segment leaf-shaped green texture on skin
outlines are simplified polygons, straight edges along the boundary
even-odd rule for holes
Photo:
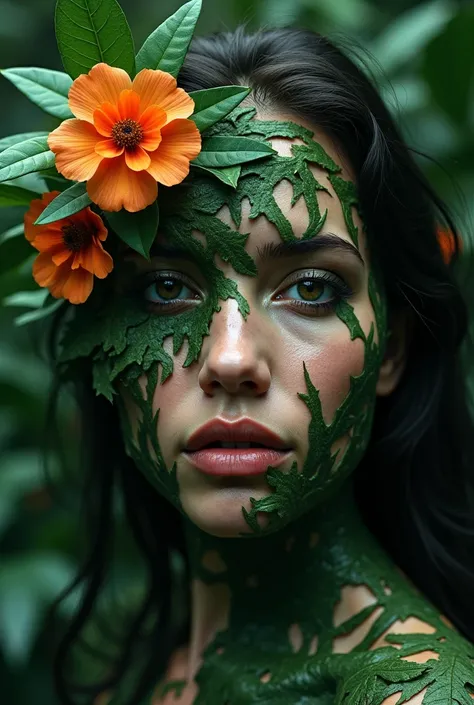
[[[8,136],[0,139],[0,152],[2,152],[8,148],[15,145],[26,141],[35,138],[39,138],[48,137],[49,133],[45,132],[37,131],[39,132],[33,132],[21,133],[14,135]]]
[[[430,670],[429,666],[403,661],[398,658],[385,658],[374,664],[370,664],[363,669],[359,669],[342,684],[336,696],[335,705],[355,705],[380,704],[381,700],[377,696],[379,679],[392,683],[396,683],[399,690],[403,690],[403,683],[413,681]]]
[[[237,186],[239,177],[241,173],[241,165],[230,167],[223,167],[219,169],[216,168],[204,167],[194,164],[193,165],[196,168],[201,169],[206,172],[210,173],[217,178],[223,183],[234,188],[238,187]]]
[[[0,207],[23,206],[28,206],[33,199],[40,197],[40,194],[18,186],[7,184],[0,184]]]
[[[150,258],[149,252],[157,233],[159,221],[159,213],[157,201],[146,208],[136,213],[131,213],[125,210],[122,210],[116,213],[107,213],[106,217],[111,227],[119,238],[131,248],[147,259]]]
[[[61,193],[49,204],[35,222],[34,225],[44,225],[52,223],[75,214],[90,205],[91,201],[87,193],[86,184],[82,183],[77,183]]]
[[[202,152],[190,163],[193,165],[214,168],[226,167],[244,163],[268,157],[277,152],[270,145],[264,142],[244,137],[222,137],[216,136],[210,138],[203,143]]]
[[[0,154],[0,182],[14,179],[27,174],[45,170],[55,165],[55,154],[49,149],[46,138],[33,138],[15,145],[8,148]]]
[[[190,95],[195,104],[194,113],[190,117],[201,132],[216,123],[228,114],[239,105],[244,98],[250,93],[250,88],[239,86],[225,86],[191,92]]]
[[[145,41],[136,58],[137,71],[147,68],[152,69],[158,69],[169,73],[176,78],[186,56],[202,6],[202,0],[192,0],[180,8],[160,25]]]
[[[84,73],[88,73],[93,66],[102,62],[114,67],[122,68],[131,76],[135,72],[135,50],[130,28],[122,9],[116,0],[57,0],[55,17],[56,35],[59,50],[65,70],[74,79]]]
[[[19,67],[2,70],[2,75],[17,87],[32,102],[49,114],[62,120],[74,117],[68,105],[68,93],[73,81],[67,73],[52,70],[33,67]]]

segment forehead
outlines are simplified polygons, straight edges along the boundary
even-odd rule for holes
[[[252,205],[248,197],[244,196],[240,202],[240,223],[236,223],[228,206],[224,205],[214,215],[231,229],[248,235],[245,248],[253,257],[262,244],[281,242],[282,236],[277,227],[263,214],[256,217],[250,217]],[[332,233],[354,245],[346,224],[342,204],[331,183],[328,171],[314,163],[310,163],[309,168],[317,183],[314,188],[319,209],[322,215],[326,213],[325,222],[321,232]],[[295,200],[293,186],[290,180],[291,176],[290,159],[287,179],[283,170],[281,180],[278,180],[273,189],[273,196],[282,213],[289,222],[294,235],[298,239],[302,238],[309,224],[310,216],[306,203],[308,190],[314,186],[308,182],[304,187],[304,194]],[[353,171],[347,159],[331,138],[319,127],[291,114],[274,110],[259,110],[255,116],[254,120],[267,121],[289,122],[303,127],[313,133],[313,139],[340,168],[339,177],[356,185]],[[292,145],[306,145],[300,138],[272,137],[269,141],[280,157],[292,157]],[[358,231],[358,241],[357,246],[363,258],[366,259],[366,245],[360,217],[355,207],[349,206],[354,224]],[[271,179],[275,169],[270,160],[264,166],[262,174],[263,179]],[[193,235],[204,244],[206,232],[193,231]],[[158,242],[167,242],[166,233],[160,232],[157,238]],[[193,192],[192,188],[188,197],[192,206]],[[317,230],[313,235],[317,237]]]

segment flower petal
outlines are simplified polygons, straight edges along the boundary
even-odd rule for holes
[[[119,211],[122,207],[131,212],[136,212],[142,210],[153,203],[157,196],[157,185],[155,180],[147,171],[136,172],[129,169],[126,164],[125,157],[121,156],[110,160],[103,160],[92,179],[87,183],[87,189],[89,196],[93,202],[106,211],[113,212]]]
[[[140,113],[140,97],[134,90],[125,90],[120,93],[118,104],[118,109],[121,120],[130,119],[137,121]]]
[[[178,119],[167,125],[162,130],[162,142],[156,151],[150,153],[151,163],[147,170],[157,181],[167,186],[171,186],[182,182],[189,172],[189,162],[197,156],[201,150],[201,135],[194,122],[190,120]]]
[[[93,274],[82,268],[70,272],[62,288],[62,296],[74,304],[80,304],[85,302],[92,291],[93,285]]]
[[[69,92],[69,107],[75,116],[90,123],[94,122],[94,111],[106,102],[116,105],[121,92],[132,87],[131,79],[125,71],[119,68],[112,67],[104,63],[99,63],[91,69],[89,73],[80,75],[73,83]]]
[[[167,123],[167,114],[163,109],[156,105],[150,105],[141,115],[139,121],[144,132],[146,133],[160,129]]]
[[[35,226],[34,223],[36,220],[50,203],[60,194],[60,191],[54,191],[43,194],[41,198],[32,200],[29,209],[24,216],[24,233],[28,241],[32,243],[39,234],[52,231],[51,225],[56,226],[58,225],[55,223],[44,226]]]
[[[93,242],[90,246],[81,251],[80,256],[80,266],[101,279],[105,278],[113,269],[113,260],[110,254],[105,251],[100,241],[94,237]]]
[[[95,110],[93,114],[93,123],[96,129],[102,136],[109,137],[111,136],[113,127],[120,119],[120,115],[116,106],[111,103],[103,103],[100,107]]]
[[[52,256],[52,260],[55,265],[59,266],[66,262],[72,256],[73,252],[67,248],[63,247],[63,248],[57,251],[57,253],[50,253]]]
[[[161,130],[151,130],[146,133],[144,137],[140,143],[140,147],[141,147],[149,152],[155,151],[161,143],[162,139]]]
[[[133,90],[139,94],[141,98],[141,110],[144,112],[150,105],[157,105],[167,113],[167,123],[177,118],[187,118],[194,112],[194,102],[184,90],[177,87],[177,83],[175,78],[166,72],[160,70],[144,69],[137,74],[132,84]]]
[[[151,160],[149,154],[139,146],[134,149],[125,151],[125,160],[128,167],[132,170],[137,172],[145,170],[150,166]]]
[[[75,181],[86,181],[92,177],[103,158],[95,152],[95,147],[100,137],[94,126],[87,122],[75,119],[70,119],[65,121],[48,136],[48,146],[56,155],[56,167],[59,172],[68,179]]]
[[[101,141],[96,144],[95,149],[96,153],[105,158],[114,158],[122,155],[124,151],[124,147],[120,147],[116,144],[114,140],[110,139]]]
[[[34,261],[32,270],[35,281],[42,287],[49,286],[56,276],[58,267],[52,261],[51,253],[47,252],[38,255]]]
[[[64,248],[64,239],[63,234],[60,228],[57,228],[54,232],[53,230],[40,233],[34,240],[34,245],[40,252],[44,252],[59,247]],[[45,228],[46,230],[46,226],[39,226]]]
[[[88,226],[95,231],[95,237],[99,238],[101,241],[105,241],[108,235],[108,231],[102,218],[97,214],[93,212],[90,208],[87,208],[74,215],[70,219],[76,223],[79,221]]]

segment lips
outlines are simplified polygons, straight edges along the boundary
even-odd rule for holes
[[[268,428],[249,419],[242,419],[233,423],[229,423],[220,419],[215,419],[201,427],[191,435],[183,452],[188,461],[199,470],[208,475],[223,476],[239,475],[244,476],[262,474],[271,466],[277,467],[289,457],[291,450],[287,442]]]
[[[184,450],[189,452],[200,450],[207,446],[221,448],[223,443],[228,444],[238,444],[243,443],[262,448],[280,450],[286,450],[290,449],[290,444],[266,427],[248,418],[244,418],[232,423],[217,418],[205,424],[196,430],[189,438]]]

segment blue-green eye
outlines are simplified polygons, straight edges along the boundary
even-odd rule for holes
[[[285,297],[281,296],[285,292],[291,292],[287,298],[292,301],[290,305],[296,308],[303,309],[315,315],[320,315],[327,311],[333,310],[341,299],[349,298],[353,293],[351,289],[341,278],[330,272],[326,272],[311,271],[296,275],[299,277],[289,286],[281,291],[276,297],[276,301],[283,301]]]

